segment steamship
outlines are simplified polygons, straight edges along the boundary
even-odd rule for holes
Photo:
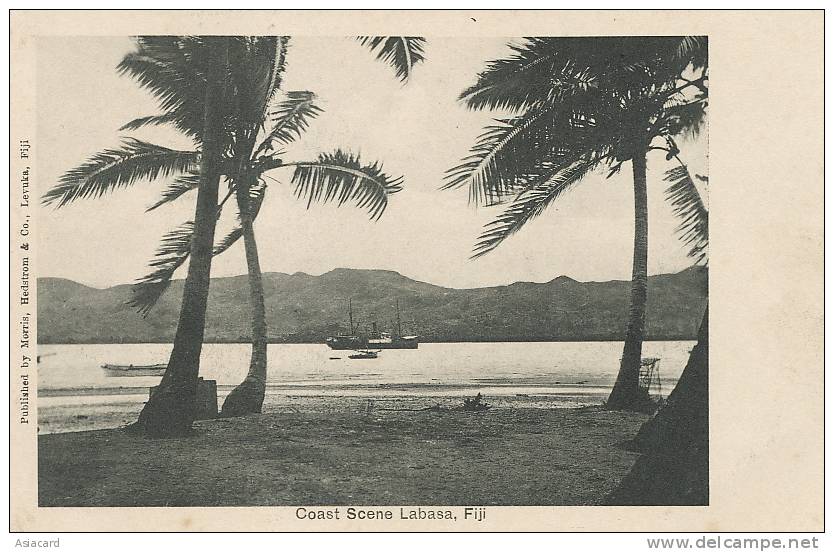
[[[403,335],[398,300],[396,307],[397,318],[396,323],[396,333],[379,331],[376,321],[372,323],[371,331],[366,335],[362,335],[357,331],[359,326],[354,324],[352,308],[352,301],[349,301],[349,323],[350,333],[327,337],[325,342],[331,349],[338,350],[403,349],[417,349],[419,342],[417,335]]]

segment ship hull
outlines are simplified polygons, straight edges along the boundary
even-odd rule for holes
[[[368,348],[373,349],[418,349],[418,342],[415,340],[396,340],[393,342],[378,343],[373,340],[369,340],[368,344]]]
[[[378,350],[389,349],[417,349],[419,344],[418,339],[407,339],[397,338],[390,340],[385,340],[365,339],[357,337],[333,337],[327,339],[326,343],[332,350],[349,350],[372,349]]]

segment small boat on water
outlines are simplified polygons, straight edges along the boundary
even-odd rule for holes
[[[167,364],[144,365],[128,365],[104,364],[101,368],[105,371],[105,375],[109,377],[129,377],[152,376],[162,376],[167,368]]]
[[[374,359],[378,358],[379,351],[365,350],[361,350],[363,351],[358,351],[354,354],[348,356],[348,358],[353,359]]]

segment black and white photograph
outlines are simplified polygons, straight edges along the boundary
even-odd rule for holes
[[[12,422],[30,435],[36,452],[34,508],[51,516],[72,508],[154,508],[277,507],[296,529],[337,520],[342,523],[392,520],[400,530],[476,531],[497,522],[494,507],[711,507],[715,499],[715,432],[729,430],[712,415],[716,394],[710,371],[710,242],[711,155],[710,64],[715,46],[704,26],[671,25],[668,31],[525,33],[417,33],[407,36],[283,31],[277,10],[272,34],[199,32],[38,34],[30,44],[34,137],[12,134],[13,162],[27,165],[11,178],[21,206],[13,215],[13,286],[12,391]],[[712,171],[716,187],[750,186]],[[455,18],[476,25],[478,15],[459,12]],[[773,390],[793,384],[787,372]]]

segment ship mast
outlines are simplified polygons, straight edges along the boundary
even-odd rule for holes
[[[396,303],[397,325],[397,337],[402,337],[401,323],[399,305],[399,300],[397,297]]]
[[[354,326],[352,308],[352,298],[349,298],[349,317],[350,331],[349,335],[355,335],[354,330]]]

